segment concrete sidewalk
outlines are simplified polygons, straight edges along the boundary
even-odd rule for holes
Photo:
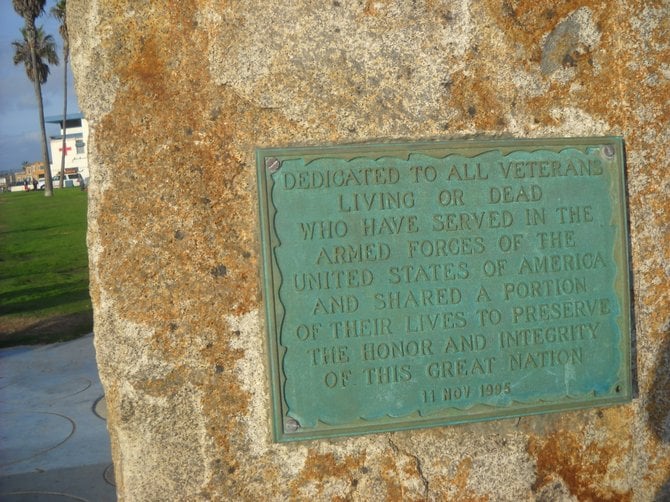
[[[10,502],[20,501],[51,502],[72,500],[96,502],[116,501],[108,433],[106,428],[103,392],[98,376],[93,345],[93,334],[74,341],[43,346],[10,348],[0,350],[0,500]]]

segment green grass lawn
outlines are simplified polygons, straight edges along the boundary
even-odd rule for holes
[[[29,343],[46,343],[71,339],[92,331],[91,304],[88,289],[88,264],[86,242],[87,193],[77,189],[54,189],[55,195],[49,198],[45,197],[43,192],[20,192],[0,194],[0,347]]]

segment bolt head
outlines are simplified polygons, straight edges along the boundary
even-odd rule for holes
[[[271,174],[277,172],[281,166],[281,163],[277,158],[273,157],[267,157],[265,160],[265,165],[268,170]]]
[[[606,145],[605,145],[601,148],[601,152],[604,157],[608,159],[610,159],[614,158],[615,154],[615,150],[614,145],[608,144]]]
[[[299,430],[300,426],[300,424],[294,419],[290,417],[287,417],[284,422],[284,431],[287,433],[293,433]]]

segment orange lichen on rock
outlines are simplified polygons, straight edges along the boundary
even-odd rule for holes
[[[559,477],[578,500],[590,500],[594,501],[617,500],[623,501],[632,500],[632,489],[621,490],[613,486],[609,477],[614,466],[618,463],[625,463],[628,456],[628,449],[631,443],[628,430],[623,426],[620,431],[626,435],[622,438],[613,433],[609,441],[587,441],[583,433],[570,431],[557,431],[546,436],[531,436],[529,440],[529,452],[536,460],[537,478],[532,490],[538,494],[546,485],[555,481],[555,476]],[[621,468],[619,474],[625,473],[626,467]]]
[[[487,502],[491,499],[487,496],[481,496],[476,494],[468,485],[472,468],[472,460],[469,456],[459,462],[456,473],[452,481],[453,488],[455,493],[447,499],[452,501]]]
[[[491,76],[484,74],[468,74],[464,71],[459,71],[451,76],[450,80],[445,84],[449,89],[449,108],[458,112],[456,117],[448,123],[449,127],[463,128],[470,126],[490,132],[503,131],[506,124],[505,115],[509,107],[508,98],[504,96],[491,80]]]
[[[319,453],[313,450],[309,450],[303,468],[298,476],[289,483],[292,498],[321,498],[324,484],[330,480],[339,482],[344,485],[347,491],[355,491],[358,483],[357,474],[361,469],[365,470],[366,456],[364,452],[358,455],[347,455],[339,461],[333,453]],[[343,500],[348,500],[347,493],[342,493],[338,496]]]
[[[96,131],[103,160],[116,167],[108,173],[115,188],[100,201],[100,225],[106,230],[100,241],[105,256],[100,257],[101,276],[113,276],[119,292],[114,295],[117,307],[127,317],[149,326],[167,319],[177,322],[187,320],[190,325],[206,322],[211,314],[197,305],[217,303],[229,305],[239,312],[244,312],[257,302],[258,292],[253,288],[238,289],[220,286],[232,281],[252,283],[256,275],[254,231],[244,230],[247,215],[253,208],[253,173],[242,174],[242,165],[229,148],[228,114],[237,107],[232,98],[221,95],[216,100],[226,103],[217,120],[210,119],[215,86],[210,82],[206,66],[199,63],[199,56],[207,51],[207,40],[203,33],[194,36],[190,20],[195,21],[193,8],[181,3],[165,19],[151,18],[135,28],[143,37],[126,47],[126,60],[118,60],[121,83],[113,111],[105,117]],[[130,297],[122,293],[130,289],[146,289],[146,294]],[[197,303],[174,292],[188,289]],[[116,217],[121,212],[145,216],[128,219]],[[173,49],[175,43],[184,48],[185,54],[175,55]],[[137,236],[130,242],[121,244],[125,235]],[[161,339],[171,335],[163,329],[157,329]],[[141,138],[131,143],[127,137]],[[167,172],[161,166],[171,166]]]

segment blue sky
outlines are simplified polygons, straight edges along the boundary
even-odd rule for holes
[[[23,21],[13,9],[11,0],[0,0],[0,172],[20,170],[23,161],[33,162],[41,159],[39,119],[33,85],[28,79],[23,65],[14,66],[12,41],[21,39],[20,29],[23,25]],[[63,78],[62,53],[62,44],[58,30],[58,22],[48,13],[57,0],[47,0],[45,12],[36,22],[38,26],[43,25],[47,34],[51,34],[55,39],[60,62],[59,66],[52,66],[47,82],[42,88],[45,116],[62,115],[62,82]],[[74,93],[72,72],[68,69],[68,113],[79,112],[78,104]],[[47,124],[47,136],[60,134],[58,126]]]

